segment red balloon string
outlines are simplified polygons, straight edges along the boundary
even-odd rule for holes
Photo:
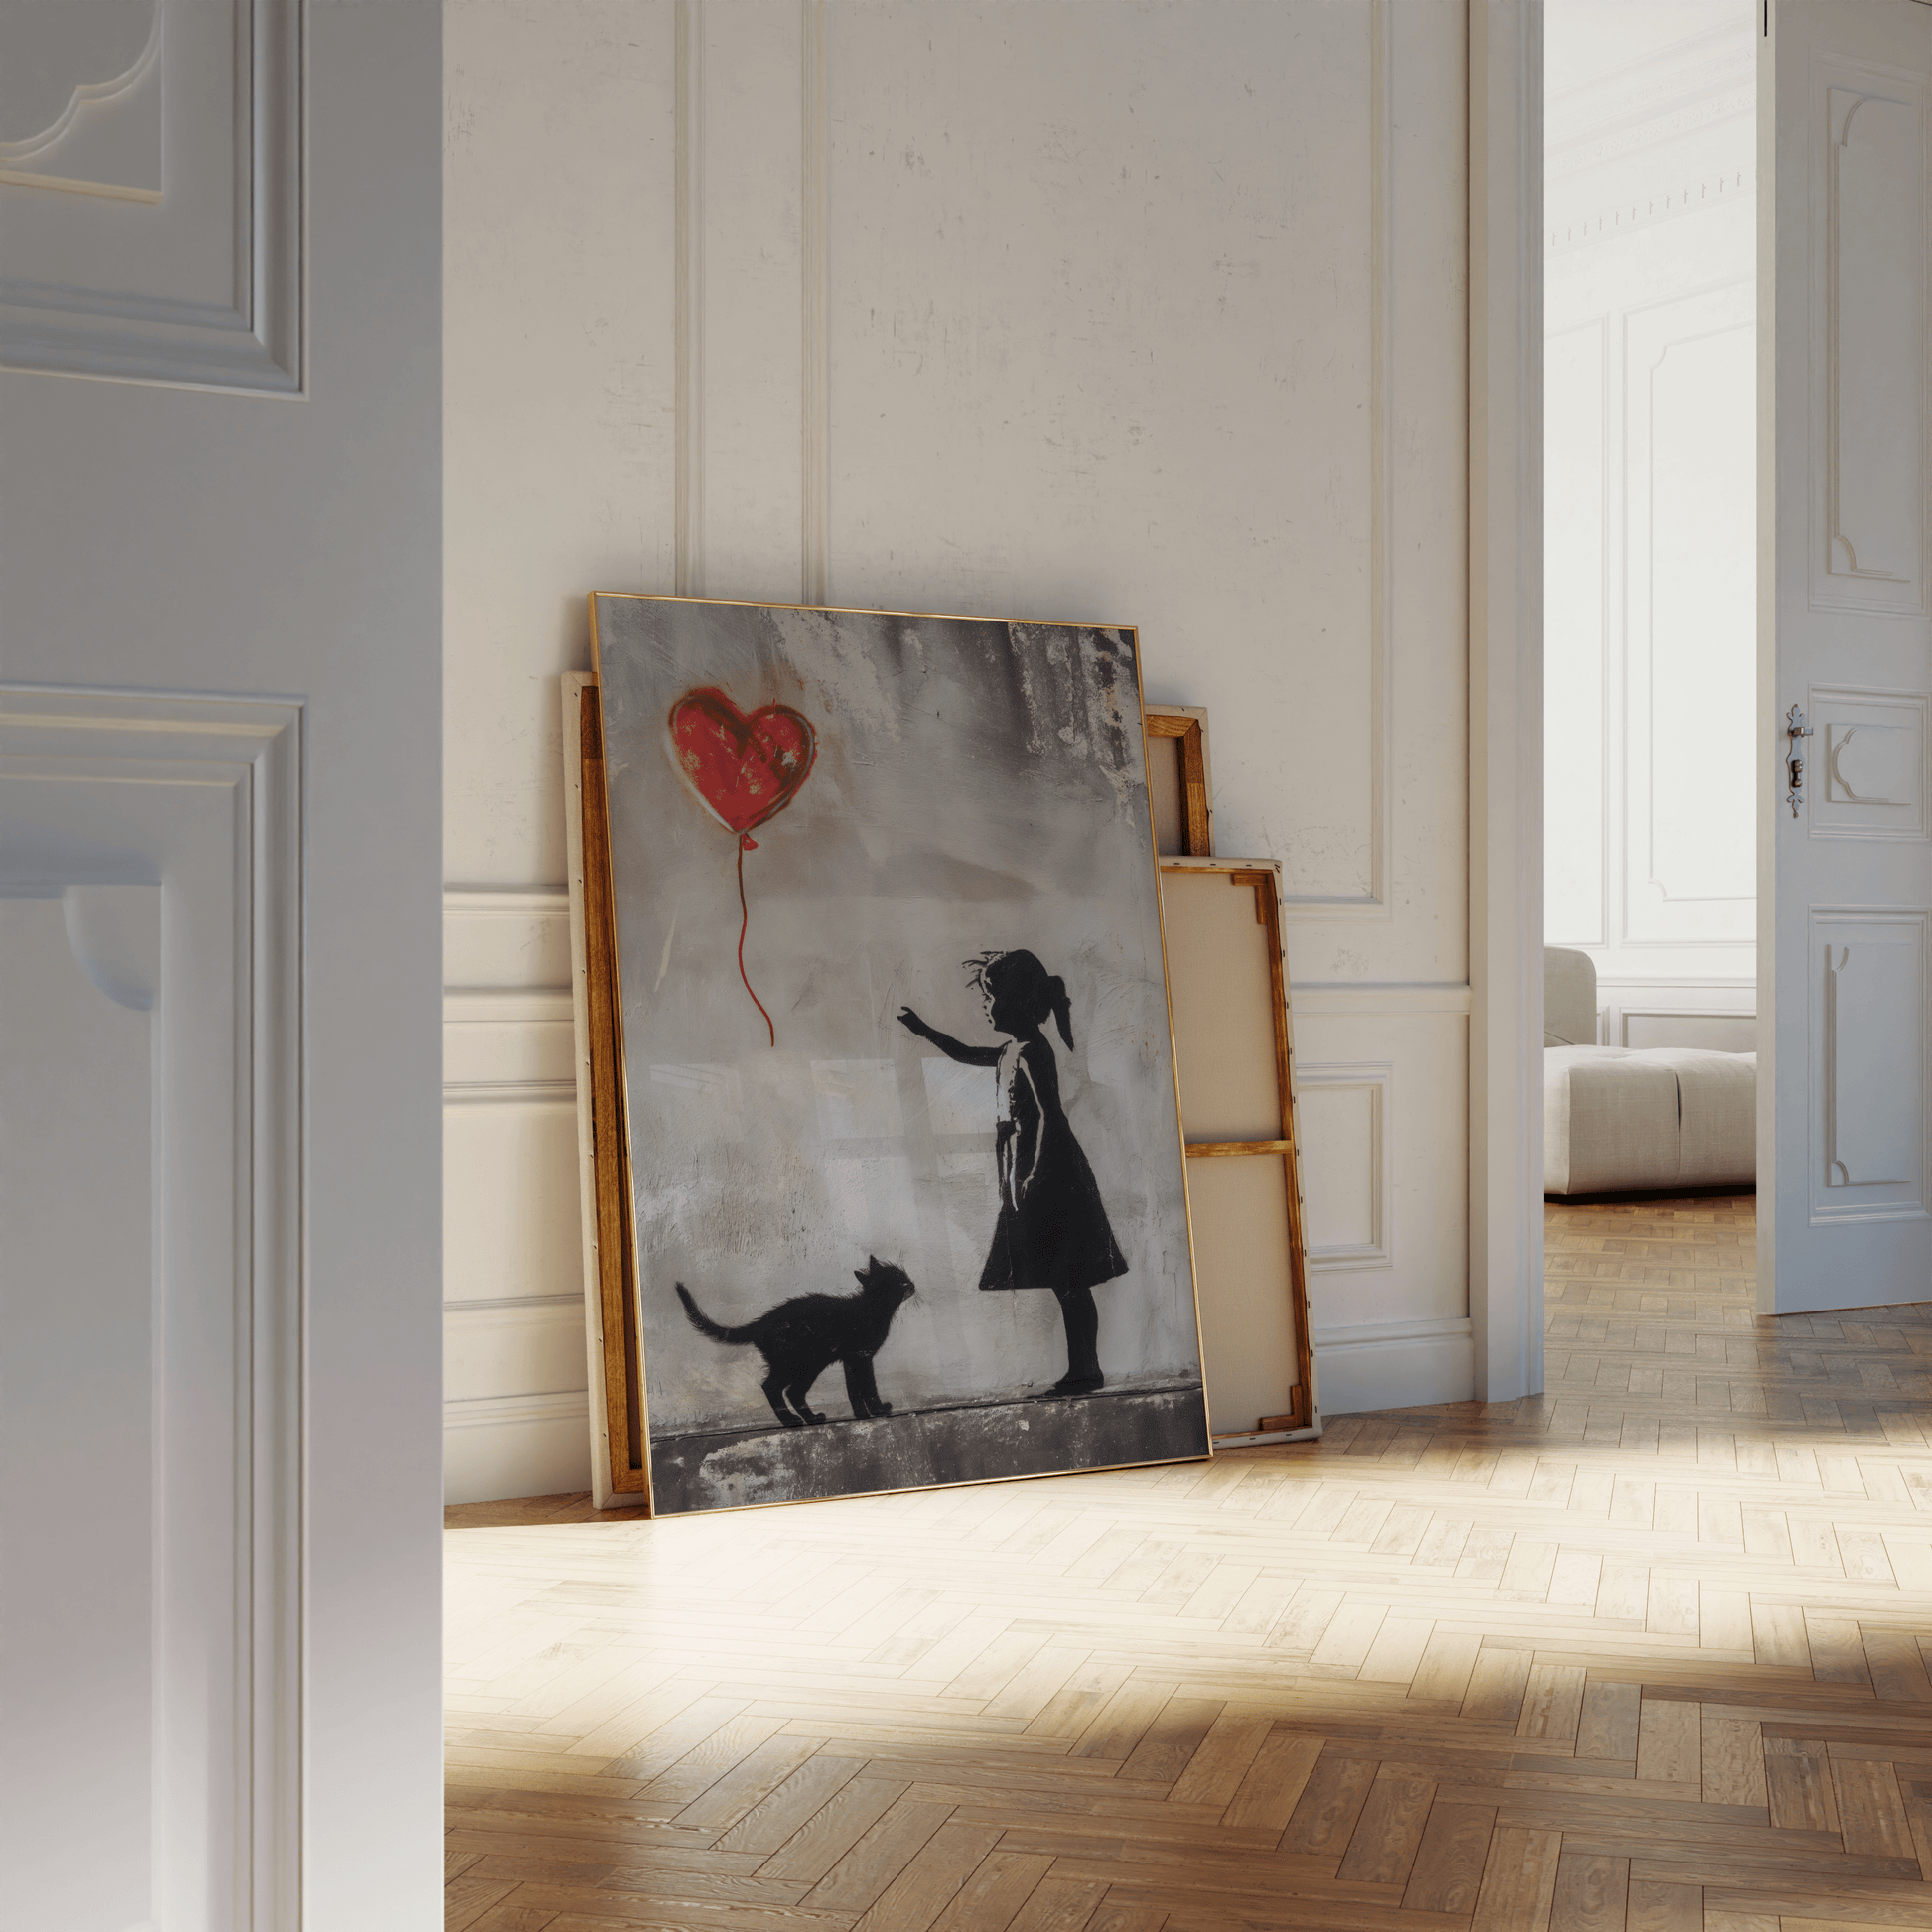
[[[775,1048],[775,1028],[768,1013],[763,1007],[752,986],[746,971],[744,956],[745,941],[749,927],[749,910],[744,882],[744,855],[747,850],[756,849],[757,843],[748,833],[741,836],[738,855],[738,881],[743,918],[738,949],[738,961],[742,980],[750,997],[766,1022],[771,1046]]]

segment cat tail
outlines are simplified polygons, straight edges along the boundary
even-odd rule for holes
[[[743,1327],[735,1328],[723,1326],[710,1318],[699,1309],[693,1298],[682,1283],[676,1283],[676,1292],[693,1326],[703,1334],[717,1342],[732,1344],[744,1343],[750,1339],[750,1329]]]

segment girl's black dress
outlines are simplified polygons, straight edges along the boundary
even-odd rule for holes
[[[1087,1289],[1126,1273],[1129,1266],[1114,1237],[1092,1171],[1067,1119],[1059,1097],[1056,1059],[1043,1037],[1009,1040],[998,1058],[999,1112],[996,1129],[1001,1204],[998,1223],[979,1285],[982,1290]]]

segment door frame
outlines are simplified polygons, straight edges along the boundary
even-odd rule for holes
[[[1468,635],[1469,639],[1470,1290],[1477,1398],[1494,1403],[1540,1392],[1543,1386],[1542,1049],[1543,846],[1542,386],[1543,376],[1542,0],[1469,0]]]

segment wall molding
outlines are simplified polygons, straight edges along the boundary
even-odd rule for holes
[[[1550,253],[1565,253],[1610,241],[1668,221],[1699,213],[1724,204],[1755,196],[1757,185],[1755,170],[1729,170],[1645,197],[1640,203],[1622,204],[1580,217],[1571,217],[1546,232],[1545,247]]]
[[[1757,978],[1746,976],[1687,976],[1662,980],[1650,977],[1598,975],[1597,990],[1629,988],[1655,992],[1662,988],[1678,989],[1689,988],[1720,990],[1755,990],[1758,984]]]
[[[1659,534],[1681,508],[1682,405],[1703,380],[1684,358],[1715,357],[1710,374],[1748,370],[1755,304],[1746,258],[1756,169],[1749,136],[1756,51],[1735,19],[1567,89],[1555,107],[1572,130],[1551,129],[1544,242],[1552,254],[1551,374],[1554,403],[1579,436],[1602,437],[1597,457],[1550,508],[1565,569],[1550,593],[1558,621],[1598,659],[1589,700],[1599,765],[1575,792],[1552,767],[1554,820],[1582,837],[1587,813],[1601,872],[1566,881],[1593,903],[1559,907],[1549,940],[1589,951],[1605,988],[1618,977],[1679,979],[1730,965],[1748,971],[1754,948],[1748,905],[1754,890],[1745,819],[1724,826],[1724,846],[1685,844],[1682,812],[1664,808],[1701,763],[1703,686],[1686,682],[1664,588],[1688,583],[1693,564]],[[1648,283],[1634,294],[1611,270],[1621,235],[1703,211],[1713,217],[1701,228],[1655,237]],[[1728,668],[1750,659],[1749,625],[1719,632]],[[1726,721],[1722,752],[1727,771],[1741,753],[1742,712]],[[1744,573],[1728,568],[1706,532],[1703,547],[1732,586]],[[1726,387],[1731,422],[1746,392]],[[1681,137],[1697,130],[1696,153]]]
[[[1606,986],[1633,965],[1638,977],[1701,975],[1713,952],[1744,960],[1754,955],[1754,933],[1725,939],[1711,934],[1754,896],[1747,862],[1736,894],[1669,889],[1662,876],[1677,870],[1656,849],[1656,828],[1675,817],[1659,801],[1677,766],[1652,741],[1651,726],[1670,681],[1670,663],[1660,659],[1652,593],[1657,556],[1655,460],[1670,447],[1659,434],[1656,377],[1675,349],[1752,327],[1754,290],[1709,252],[1681,287],[1608,308],[1594,268],[1582,292],[1563,281],[1566,327],[1550,336],[1552,342],[1601,330],[1601,361],[1591,373],[1601,428],[1600,499],[1589,507],[1602,580],[1587,599],[1600,623],[1598,888],[1592,929],[1573,916],[1548,941],[1589,951]]]
[[[1321,1348],[1390,1346],[1407,1341],[1466,1337],[1472,1333],[1471,1319],[1465,1316],[1405,1318],[1391,1321],[1317,1326],[1313,1332],[1314,1343]]]
[[[1392,0],[1368,0],[1369,66],[1369,327],[1368,439],[1370,460],[1368,556],[1369,614],[1369,858],[1367,891],[1357,895],[1282,895],[1282,918],[1301,924],[1394,920],[1389,875],[1395,801],[1394,688],[1395,525],[1395,292],[1394,231],[1395,114]]]
[[[675,0],[674,15],[674,439],[673,589],[678,596],[702,596],[705,576],[704,176],[704,0]]]
[[[498,915],[514,912],[550,914],[569,912],[570,898],[567,886],[560,884],[554,886],[510,887],[447,885],[443,897],[446,913],[481,915]]]
[[[1394,1266],[1394,1212],[1393,1138],[1391,1132],[1394,1064],[1390,1062],[1300,1062],[1296,1075],[1300,1094],[1321,1091],[1360,1091],[1369,1094],[1369,1171],[1370,1232],[1366,1243],[1311,1244],[1307,1253],[1310,1271],[1323,1273],[1389,1269]]]
[[[1659,828],[1682,818],[1659,793],[1660,781],[1675,775],[1659,749],[1658,719],[1667,708],[1667,655],[1659,651],[1658,525],[1659,477],[1676,467],[1659,459],[1665,429],[1678,415],[1659,394],[1659,378],[1674,352],[1730,336],[1754,337],[1756,290],[1751,283],[1725,279],[1627,307],[1622,313],[1624,355],[1620,388],[1621,537],[1610,541],[1607,552],[1620,577],[1621,623],[1614,634],[1606,621],[1604,647],[1606,675],[1616,655],[1626,696],[1618,715],[1614,751],[1624,791],[1620,893],[1616,930],[1619,945],[1754,944],[1754,933],[1727,940],[1658,929],[1674,920],[1681,926],[1691,915],[1671,908],[1754,905],[1755,866],[1747,862],[1734,882],[1745,890],[1725,893],[1673,887],[1662,875],[1669,868],[1658,850]]]
[[[1352,984],[1296,982],[1289,989],[1292,1013],[1298,1018],[1385,1018],[1418,1015],[1469,1015],[1472,1009],[1472,988],[1465,984],[1410,983]]]
[[[549,888],[486,890],[447,889],[444,896],[445,964],[443,1100],[446,1108],[574,1106],[576,1095],[573,994],[569,982],[569,899],[565,892]]]
[[[565,1393],[450,1400],[444,1404],[444,1425],[446,1429],[487,1428],[564,1422],[587,1428],[589,1411],[589,1393],[587,1388]]]
[[[445,1494],[454,1503],[586,1490],[591,1484],[588,1393],[562,1385],[585,1380],[585,1311],[580,1275],[580,1210],[575,1118],[577,1058],[569,893],[561,884],[514,887],[457,885],[444,890],[445,983],[443,1006],[446,1213],[445,1387],[465,1391],[445,1397]]]
[[[445,1080],[442,1091],[445,1106],[556,1106],[575,1107],[577,1091],[575,1079],[513,1078],[498,1080]]]
[[[552,1295],[446,1300],[443,1306],[446,1319],[481,1322],[495,1321],[518,1323],[578,1318],[584,1311],[584,1298],[578,1292]]]
[[[572,998],[569,988],[447,988],[442,1002],[445,1025],[508,1025],[534,1023],[569,1023],[573,1021]]]
[[[1727,1020],[1737,1022],[1756,1021],[1755,1009],[1729,1008],[1711,1006],[1691,1006],[1654,1003],[1642,1005],[1620,1005],[1617,1010],[1616,1030],[1622,1037],[1610,1043],[1630,1048],[1630,1023],[1632,1019]]]
[[[801,14],[801,603],[820,606],[829,602],[829,387],[830,365],[829,281],[829,150],[826,0],[800,0]]]
[[[1660,1020],[1736,1022],[1755,1018],[1758,994],[1756,979],[1744,976],[1708,977],[1691,975],[1661,978],[1633,975],[1599,975],[1597,982],[1597,1042],[1627,1048],[1660,1042],[1631,1039],[1629,1021]]]
[[[1389,874],[1394,811],[1394,646],[1396,498],[1394,313],[1396,282],[1394,251],[1395,70],[1390,0],[1371,0],[1370,35],[1370,505],[1371,666],[1369,735],[1371,758],[1370,882],[1367,896],[1382,918],[1394,918]]]
[[[568,1019],[571,977],[568,891],[559,886],[527,888],[446,887],[443,897],[445,1020],[550,1018],[552,1014],[493,1012],[478,1002],[560,997]]]
[[[218,302],[191,301],[117,285],[116,227],[101,227],[100,190],[58,197],[73,251],[94,265],[86,274],[58,264],[0,279],[0,368],[279,397],[304,394],[304,38],[300,0],[230,0],[218,10],[173,7],[160,42],[161,79],[197,64],[235,71],[233,119],[223,135],[198,121],[195,138],[225,138],[233,161],[233,285]],[[157,200],[147,220],[193,220],[206,211]],[[37,195],[37,188],[10,186],[0,195]]]

